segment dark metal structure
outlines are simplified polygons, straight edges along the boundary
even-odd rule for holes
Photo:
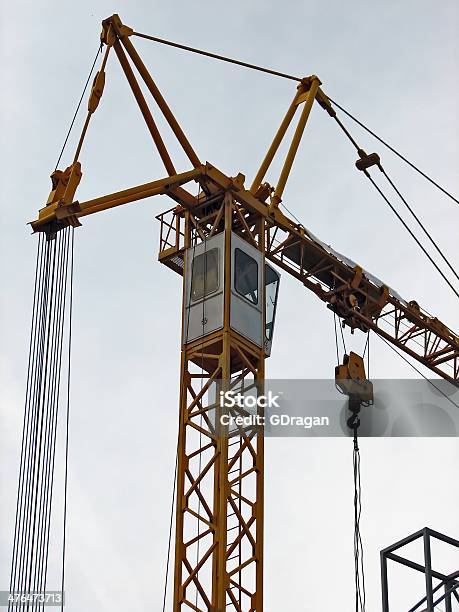
[[[432,569],[431,546],[431,538],[435,538],[459,549],[459,541],[426,527],[388,547],[381,551],[382,612],[390,612],[389,602],[388,569],[387,561],[391,560],[425,574],[426,594],[407,612],[433,612],[438,604],[444,602],[446,612],[453,612],[453,601],[459,602],[459,569],[447,575]],[[424,556],[424,564],[419,564],[397,554],[394,552],[422,537],[423,542]],[[441,581],[435,587],[433,583],[434,579]]]

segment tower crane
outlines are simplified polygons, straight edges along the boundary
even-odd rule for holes
[[[259,612],[263,610],[263,545],[264,447],[263,429],[243,426],[232,432],[215,415],[216,406],[212,388],[225,389],[261,384],[265,376],[265,361],[271,351],[280,273],[288,273],[319,298],[350,330],[372,331],[440,377],[457,384],[459,373],[459,337],[446,325],[423,310],[416,301],[405,301],[399,294],[362,267],[324,243],[300,223],[288,217],[279,207],[313,105],[317,103],[332,118],[337,114],[317,75],[300,79],[292,101],[252,183],[246,185],[245,175],[230,176],[198,157],[131,40],[138,34],[115,14],[102,22],[101,46],[104,50],[102,64],[94,79],[89,98],[87,115],[72,163],[64,170],[56,169],[51,176],[52,188],[48,200],[30,226],[51,241],[63,228],[80,226],[83,217],[158,195],[168,195],[174,206],[157,216],[160,224],[159,261],[182,277],[183,288],[179,423],[175,531],[174,611],[228,610]],[[74,198],[83,173],[79,159],[87,129],[103,95],[108,54],[116,54],[165,168],[165,177],[81,202]],[[191,164],[191,168],[178,173],[140,86],[139,75]],[[273,186],[264,180],[296,114],[300,115],[277,182]],[[378,156],[359,149],[358,169],[364,172],[380,164]],[[200,192],[193,196],[188,186],[197,182]],[[231,409],[219,405],[220,416]]]

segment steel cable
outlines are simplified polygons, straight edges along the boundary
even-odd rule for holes
[[[360,528],[360,524],[362,508],[361,491],[360,462],[360,453],[358,444],[357,427],[354,430],[353,461],[354,495],[354,558],[355,580],[355,606],[356,612],[365,612],[366,604],[365,576],[364,569],[363,546]]]
[[[389,183],[400,198],[415,220],[436,250],[458,280],[459,280],[459,275],[449,261],[422,222],[396,186],[383,167],[381,166],[381,171],[384,175]]]
[[[55,259],[52,289],[52,297],[49,310],[46,366],[44,374],[44,384],[41,398],[42,416],[40,427],[40,445],[37,468],[34,514],[34,525],[33,534],[36,534],[35,549],[32,542],[32,554],[30,559],[29,582],[27,591],[34,593],[41,593],[41,582],[44,565],[44,554],[46,546],[46,519],[48,515],[48,505],[50,493],[50,452],[51,446],[54,409],[52,399],[56,383],[56,367],[58,356],[56,340],[58,335],[61,291],[60,289],[64,259],[64,246],[66,238],[66,230],[57,237],[54,255]],[[31,609],[35,610],[41,607],[39,601],[32,601]]]
[[[53,353],[55,357],[52,375],[52,389],[48,400],[50,404],[49,417],[49,432],[46,463],[46,474],[45,495],[43,506],[42,546],[40,564],[41,575],[35,589],[39,592],[46,591],[47,564],[48,558],[54,476],[54,469],[57,429],[58,405],[62,359],[63,330],[66,301],[65,288],[67,284],[68,260],[69,249],[68,244],[71,228],[65,228],[61,246],[63,252],[60,264],[58,293],[59,299],[55,321],[55,333]]]
[[[423,223],[392,180],[387,173],[379,161],[377,165],[379,169],[401,200],[423,232],[449,268],[459,281],[459,276],[458,274]],[[336,121],[342,130],[358,152],[359,156],[364,153],[362,149],[339,118],[335,116]],[[426,251],[422,246],[394,208],[383,195],[384,198],[398,218],[416,241],[421,248],[433,263],[432,259],[428,256]],[[363,172],[369,178],[370,178],[368,170],[364,168]],[[445,278],[442,273],[443,278]]]
[[[453,400],[439,387],[429,379],[415,366],[389,342],[380,334],[376,332],[377,336],[386,343],[389,348],[393,351],[411,367],[415,371],[423,378],[443,396],[448,401],[457,408],[459,409],[459,405]]]
[[[279,71],[214,53],[157,37],[137,32],[132,35],[161,44],[228,63],[286,79],[298,82],[302,82],[303,78]],[[456,203],[459,204],[459,199],[454,196],[428,175],[373,131],[333,99],[327,96],[328,100],[366,131],[428,181]]]
[[[420,168],[410,161],[403,155],[378,135],[362,122],[334,100],[328,96],[328,98],[331,102],[351,119],[371,135],[408,165],[441,191],[448,197],[456,203],[459,204],[459,199],[454,196],[437,182],[424,172]]]
[[[50,342],[52,310],[55,297],[55,283],[51,281],[50,296],[50,302],[46,319],[46,334],[44,358],[44,367],[40,375],[40,380],[44,382],[40,386],[39,406],[40,410],[36,424],[35,437],[36,443],[34,448],[33,467],[32,502],[32,509],[30,517],[28,537],[29,547],[29,553],[26,566],[25,575],[24,588],[27,594],[31,594],[33,564],[37,562],[37,543],[39,526],[37,523],[37,516],[39,505],[39,492],[41,477],[43,446],[43,438],[46,408],[43,404],[43,400],[47,389],[48,383],[47,373],[49,365],[50,356]],[[53,251],[52,266],[52,281],[54,281],[56,273],[56,253],[57,249],[55,244]]]
[[[164,587],[162,612],[165,612],[166,608],[167,589],[168,583],[168,575],[169,571],[170,555],[172,536],[173,523],[174,509],[176,493],[177,480],[178,466],[178,461],[179,447],[177,446],[176,458],[175,465],[173,487],[170,517],[169,526],[168,541],[167,554]]]
[[[73,300],[74,253],[74,228],[71,229],[71,243],[70,250],[71,254],[70,271],[70,279],[69,322],[67,364],[67,383],[65,433],[65,449],[64,472],[64,484],[63,523],[62,560],[61,581],[61,612],[63,612],[64,606],[65,571],[66,547],[66,534],[67,512],[68,467],[69,447],[69,430],[70,408],[71,359],[72,339]]]
[[[8,610],[44,610],[44,600],[36,597],[44,594],[46,587],[52,508],[54,476],[64,333],[70,238],[73,228],[65,228],[54,236],[40,235],[38,241],[27,378],[15,523],[10,580],[10,593],[13,597],[9,599]]]
[[[28,573],[28,569],[30,562],[30,534],[31,520],[33,508],[33,494],[35,486],[37,433],[38,429],[39,415],[38,405],[41,392],[41,385],[43,374],[43,362],[45,351],[46,323],[47,318],[49,295],[50,272],[52,257],[52,251],[51,247],[53,243],[46,241],[46,266],[44,282],[42,290],[42,298],[39,329],[38,331],[39,339],[39,343],[36,364],[33,394],[31,399],[32,403],[33,421],[31,432],[28,466],[28,480],[26,485],[27,495],[25,514],[23,521],[22,548],[19,565],[19,569],[22,573],[19,578],[18,586],[18,590],[21,594],[25,592],[27,587]],[[15,609],[23,609],[22,605],[18,608],[17,604]]]
[[[455,294],[459,299],[459,293],[452,284],[438,265],[420,241],[395,208],[369,173],[365,169],[364,174],[369,180],[394,213],[405,228],[438,272]]]
[[[34,294],[32,310],[31,331],[29,347],[28,367],[26,389],[26,396],[24,409],[23,434],[21,447],[19,477],[18,484],[15,522],[12,559],[9,590],[12,594],[16,578],[17,567],[16,563],[21,537],[21,532],[20,528],[24,503],[24,475],[27,468],[26,461],[31,423],[31,413],[28,401],[33,384],[35,367],[35,353],[37,321],[41,296],[41,287],[43,276],[43,262],[44,252],[43,247],[44,235],[40,234],[38,244],[35,275]],[[8,608],[10,611],[11,607],[9,604]]]
[[[50,326],[51,330],[50,335],[50,364],[49,383],[43,398],[44,426],[43,461],[42,471],[38,470],[40,482],[39,483],[40,490],[38,498],[37,551],[34,565],[32,591],[36,592],[42,572],[43,560],[43,547],[45,531],[44,526],[49,488],[49,463],[48,459],[50,442],[51,438],[50,431],[52,414],[50,408],[50,395],[53,394],[55,381],[53,375],[56,359],[55,342],[56,338],[57,312],[57,300],[54,300],[50,314]],[[62,249],[62,243],[59,239],[57,257],[58,267],[56,273],[57,285],[60,284],[62,261],[61,253]],[[36,609],[35,604],[32,604],[32,610]],[[57,286],[56,291],[57,296],[59,292]]]
[[[102,42],[98,48],[96,55],[94,59],[88,76],[81,95],[76,107],[74,114],[69,127],[63,144],[58,158],[55,166],[55,170],[57,169],[60,162],[66,146],[78,113],[86,91],[95,67],[96,62],[99,55],[102,51]]]

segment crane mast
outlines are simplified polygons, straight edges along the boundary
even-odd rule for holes
[[[421,309],[415,301],[406,301],[390,287],[323,242],[280,210],[283,192],[311,110],[315,101],[333,117],[334,111],[316,75],[303,79],[250,188],[246,188],[243,174],[231,178],[211,164],[200,161],[130,40],[135,32],[114,15],[103,22],[101,39],[106,48],[102,65],[95,78],[88,105],[88,114],[73,162],[65,171],[56,170],[52,176],[53,188],[47,202],[31,225],[35,231],[45,231],[50,239],[63,227],[80,225],[81,217],[163,193],[174,201],[174,207],[156,217],[160,223],[159,261],[183,277],[182,324],[176,514],[174,593],[174,611],[194,610],[262,612],[263,608],[263,528],[264,440],[262,427],[231,428],[220,419],[230,410],[218,401],[219,392],[234,388],[262,388],[267,354],[265,297],[267,261],[293,276],[317,296],[353,330],[372,330],[438,375],[456,384],[459,377],[459,337],[444,324]],[[82,174],[78,158],[91,117],[102,96],[108,51],[114,50],[167,172],[164,178],[83,202],[75,200],[75,193]],[[237,293],[237,249],[257,263],[257,287],[243,297],[257,315],[257,333],[251,337],[235,319]],[[192,169],[178,174],[135,76],[134,66],[190,161]],[[271,186],[263,180],[298,109],[301,114],[276,186]],[[199,185],[199,195],[194,195],[184,187],[193,181]]]
[[[194,210],[184,213],[184,246],[190,256],[184,259],[183,317],[177,485],[174,609],[237,610],[263,610],[263,578],[263,437],[257,428],[242,428],[231,434],[227,425],[222,424],[222,418],[230,409],[216,404],[219,391],[249,386],[264,379],[265,349],[235,330],[232,324],[232,290],[235,238],[246,225],[238,206],[230,192],[222,190],[210,196],[205,196]],[[214,307],[204,299],[196,308],[198,325],[202,323],[203,330],[195,330],[196,339],[191,339],[190,311],[187,307],[187,295],[198,292],[190,284],[199,281],[187,271],[187,266],[194,268],[200,256],[210,268],[209,255],[216,251],[215,244],[219,245],[223,273],[220,303],[223,315],[221,327],[213,332],[204,330]],[[264,248],[264,220],[261,216],[251,218],[251,244],[262,256]],[[202,279],[210,285],[210,275],[206,270]],[[211,393],[212,385],[218,390],[216,396]]]

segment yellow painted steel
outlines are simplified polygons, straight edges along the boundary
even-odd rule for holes
[[[300,84],[292,102],[272,142],[260,167],[250,189],[251,193],[255,194],[261,185],[267,171],[270,166],[290,124],[295,114],[298,107],[298,100],[300,93],[305,90],[303,84]]]
[[[277,206],[281,200],[285,186],[291,170],[302,136],[314,102],[317,91],[321,83],[317,76],[312,76],[310,86],[305,100],[303,109],[288,152],[275,191],[272,202],[273,206]]]
[[[63,220],[73,215],[77,218],[143,199],[156,195],[167,194],[173,197],[173,193],[178,190],[180,186],[202,175],[202,169],[198,168],[193,170],[147,183],[80,203],[76,201],[70,204],[64,204],[62,200],[58,201],[54,199],[46,206],[39,211],[38,218],[30,223],[35,232],[45,228],[48,223],[58,220]],[[50,198],[54,197],[51,191]],[[194,200],[193,196],[187,195]],[[188,200],[184,199],[185,205]]]
[[[145,121],[164,164],[165,168],[169,175],[175,175],[176,171],[173,163],[151,113],[136,78],[118,39],[113,46],[128,81],[141,111]]]
[[[230,326],[231,270],[231,234],[244,226],[234,224],[237,217],[233,216],[234,199],[231,192],[222,192],[221,203],[223,227],[218,230],[224,234],[224,315],[222,328],[203,338],[189,342],[185,336],[186,272],[184,267],[183,286],[182,343],[176,522],[174,589],[173,611],[195,609],[222,612],[231,604],[234,609],[261,612],[263,608],[263,430],[254,435],[250,428],[242,429],[239,436],[230,438],[227,425],[222,424],[218,417],[229,412],[223,407],[216,409],[214,403],[206,404],[205,393],[212,381],[222,390],[227,390],[230,378],[262,380],[264,375],[264,350],[238,334]],[[189,248],[199,234],[191,218],[193,212],[185,211],[184,245]],[[259,226],[257,247],[262,251],[264,243],[264,231]],[[214,430],[208,415],[217,410]],[[198,468],[193,461],[199,456],[206,456]],[[205,487],[204,478],[210,480]],[[194,534],[190,525],[195,525]],[[195,223],[202,223],[197,217]],[[231,529],[228,523],[231,515]]]

